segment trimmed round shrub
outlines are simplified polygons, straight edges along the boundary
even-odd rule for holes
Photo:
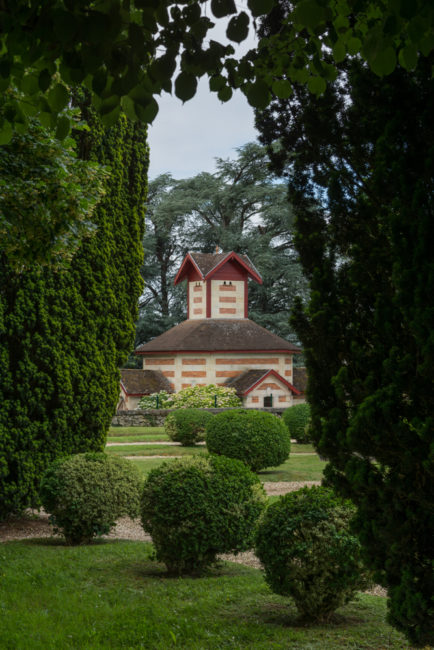
[[[306,404],[298,404],[288,408],[283,413],[282,417],[290,433],[290,437],[295,439],[300,443],[306,443],[310,442],[309,432],[310,418],[310,405],[305,403]]]
[[[142,525],[151,536],[155,546],[157,559],[165,563],[169,572],[175,574],[198,573],[216,560],[217,554],[230,552],[234,553],[252,548],[254,526],[266,502],[264,490],[257,477],[241,462],[227,458],[203,455],[166,462],[151,471],[145,483],[142,498]]]
[[[68,544],[79,544],[88,543],[95,537],[108,533],[119,517],[127,515],[133,518],[140,514],[140,493],[142,482],[138,469],[129,461],[119,457],[109,456],[104,453],[83,453],[56,460],[45,472],[40,489],[40,496],[43,507],[50,515],[50,520],[57,530],[63,533]]]
[[[239,410],[227,411],[214,416],[206,426],[206,442],[209,452],[216,454],[238,459],[246,463],[254,472],[264,468],[281,465],[289,457],[290,447],[290,437],[287,428],[282,420],[273,414],[254,410]]]
[[[311,487],[287,494],[269,506],[260,521],[256,534],[255,551],[264,567],[266,582],[275,593],[292,597],[301,616],[315,621],[325,620],[339,607],[351,600],[357,591],[367,586],[367,579],[361,558],[361,547],[357,538],[350,533],[349,524],[355,512],[354,505],[336,496],[329,488]]]
[[[213,416],[210,412],[198,409],[177,409],[166,417],[164,425],[165,431],[173,441],[179,442],[184,446],[193,446],[198,442],[205,440],[205,428],[207,423]]]

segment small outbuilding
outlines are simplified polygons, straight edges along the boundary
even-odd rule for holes
[[[120,371],[121,376],[120,385],[120,397],[117,409],[118,411],[131,410],[137,409],[140,399],[144,396],[163,391],[173,393],[172,385],[160,370],[122,369]]]

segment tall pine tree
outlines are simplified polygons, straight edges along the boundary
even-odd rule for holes
[[[82,101],[82,112],[91,130],[79,132],[77,136],[79,157],[106,165],[110,173],[104,198],[93,215],[97,228],[94,235],[84,240],[69,267],[59,272],[46,268],[18,273],[10,266],[4,253],[0,259],[0,354],[1,364],[0,387],[0,518],[38,503],[38,487],[41,475],[49,462],[57,456],[88,450],[101,450],[119,395],[119,368],[133,345],[138,298],[143,287],[139,272],[143,254],[141,244],[147,184],[148,152],[145,126],[133,124],[122,117],[115,126],[106,131]]]

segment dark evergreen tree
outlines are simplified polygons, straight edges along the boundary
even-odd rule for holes
[[[290,100],[277,101],[257,119],[264,143],[280,142],[280,152],[274,156],[274,165],[289,174],[289,197],[296,213],[297,249],[311,288],[311,300],[305,311],[300,307],[294,323],[304,348],[309,375],[308,394],[312,412],[313,435],[317,451],[330,460],[325,473],[327,482],[354,501],[358,509],[356,528],[378,580],[389,589],[389,620],[417,645],[434,644],[434,307],[434,86],[430,62],[423,62],[411,74],[399,68],[385,80],[374,76],[360,62],[352,61],[319,100],[299,86]]]
[[[44,469],[56,456],[90,450],[101,450],[119,395],[118,366],[122,364],[133,344],[138,298],[143,287],[139,272],[143,256],[141,241],[147,183],[148,152],[145,126],[130,123],[122,116],[114,127],[105,131],[90,111],[83,105],[83,116],[91,129],[77,133],[79,157],[108,166],[110,176],[106,184],[106,194],[93,216],[97,229],[94,235],[85,240],[67,268],[57,273],[48,268],[19,274],[9,264],[5,253],[0,257],[0,354],[1,364],[0,387],[0,517],[38,503],[38,484]]]

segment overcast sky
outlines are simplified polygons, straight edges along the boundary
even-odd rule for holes
[[[169,172],[176,178],[187,178],[203,171],[211,172],[215,170],[214,158],[235,158],[235,148],[257,139],[257,133],[254,128],[254,113],[241,91],[236,91],[229,102],[221,104],[216,93],[209,92],[208,77],[204,76],[200,81],[196,96],[184,104],[174,96],[163,93],[161,97],[157,97],[160,109],[158,114],[149,130],[148,138],[150,146],[150,161],[149,178],[152,179],[162,173]],[[213,31],[212,38],[221,42],[224,40],[225,21],[219,21]],[[254,46],[253,36],[249,37],[245,43],[237,48],[237,54]]]

